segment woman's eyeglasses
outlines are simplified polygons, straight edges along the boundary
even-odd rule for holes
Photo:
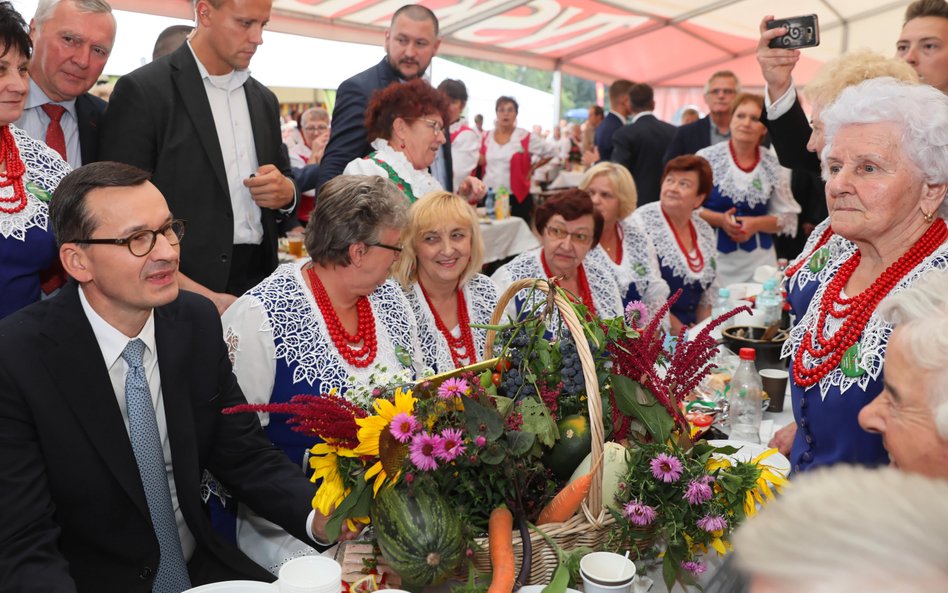
[[[547,226],[545,232],[554,239],[560,240],[564,240],[568,238],[580,245],[587,245],[591,243],[593,238],[592,234],[581,232],[569,232],[564,228],[556,226]]]

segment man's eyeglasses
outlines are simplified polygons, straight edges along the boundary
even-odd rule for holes
[[[412,118],[422,122],[433,130],[436,135],[444,131],[444,125],[440,122],[433,120],[425,118]]]
[[[325,132],[329,130],[329,126],[325,125],[321,125],[311,126],[303,126],[304,131],[312,133],[321,133]]]
[[[717,88],[715,89],[709,89],[707,94],[712,95],[718,95],[718,94],[726,96],[736,95],[736,90],[728,88]]]
[[[578,244],[587,245],[592,242],[593,237],[590,233],[576,232],[568,232],[565,228],[554,226],[547,226],[546,229],[547,234],[553,238],[559,240],[564,240],[569,238]]]
[[[370,247],[378,247],[386,249],[392,251],[396,253],[401,254],[403,250],[403,248],[399,246],[395,246],[382,243],[371,243],[366,245]]]
[[[171,246],[178,245],[185,234],[185,220],[174,219],[169,221],[157,230],[143,230],[137,231],[124,238],[79,239],[68,241],[66,243],[87,244],[123,245],[136,257],[144,257],[152,251],[159,235],[163,235]]]

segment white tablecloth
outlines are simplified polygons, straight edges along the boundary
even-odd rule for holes
[[[556,189],[563,189],[577,187],[582,180],[585,173],[581,171],[561,171],[554,180],[547,188],[551,190]]]
[[[489,263],[517,255],[525,251],[538,247],[539,242],[524,220],[518,217],[512,217],[501,220],[482,221],[480,227],[484,245],[484,263]]]

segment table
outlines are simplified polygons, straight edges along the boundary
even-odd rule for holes
[[[539,246],[539,242],[524,220],[518,217],[511,217],[501,220],[482,220],[480,226],[484,247],[484,263],[490,263],[511,257]]]
[[[581,171],[561,171],[553,181],[547,186],[549,190],[558,189],[562,189],[578,187],[583,178],[585,173]]]

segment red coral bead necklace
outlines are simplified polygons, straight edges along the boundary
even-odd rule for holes
[[[582,262],[577,268],[577,283],[579,291],[579,296],[582,303],[587,309],[589,315],[595,317],[596,311],[588,281]],[[552,278],[553,274],[549,268],[545,258],[545,253],[541,250],[540,256],[542,267],[547,278]]]
[[[330,337],[340,354],[348,363],[357,368],[364,368],[368,366],[374,361],[377,351],[376,328],[374,316],[367,296],[359,296],[356,305],[357,309],[358,327],[356,334],[349,334],[342,324],[324,287],[312,265],[305,270],[314,298],[326,324]],[[362,347],[354,348],[351,345],[360,343]]]
[[[476,361],[476,355],[467,307],[463,292],[459,285],[456,290],[457,300],[457,314],[460,336],[456,338],[447,327],[431,300],[420,279],[418,283],[428,306],[434,318],[436,326],[446,340],[456,369]]]
[[[28,199],[23,180],[23,176],[25,172],[25,166],[20,157],[17,146],[8,126],[3,126],[0,130],[0,157],[6,165],[6,173],[0,173],[0,177],[5,177],[0,183],[0,188],[13,187],[13,193],[12,197],[0,197],[0,212],[14,214],[23,210],[26,206]]]
[[[728,140],[728,147],[733,163],[742,171],[746,173],[752,173],[761,161],[761,150],[759,146],[756,147],[755,159],[751,165],[747,167],[742,166],[739,161],[735,150],[733,140]]]
[[[685,247],[679,236],[675,227],[663,209],[660,208],[661,212],[673,234],[680,250],[684,256],[689,269],[693,272],[698,273],[702,271],[704,267],[704,259],[698,242],[696,230],[693,221],[688,220],[691,241],[696,255],[692,255]]]
[[[861,253],[858,249],[839,269],[828,285],[821,298],[818,318],[815,324],[805,332],[793,362],[794,381],[805,389],[817,383],[840,364],[846,351],[856,344],[868,321],[879,303],[895,286],[903,278],[936,250],[948,237],[948,229],[943,219],[937,219],[909,250],[890,266],[865,290],[856,296],[848,298],[841,296],[846,284],[861,261]],[[824,337],[827,315],[844,320],[842,326],[829,338]],[[804,354],[808,354],[815,360],[824,359],[809,367],[804,363]]]

